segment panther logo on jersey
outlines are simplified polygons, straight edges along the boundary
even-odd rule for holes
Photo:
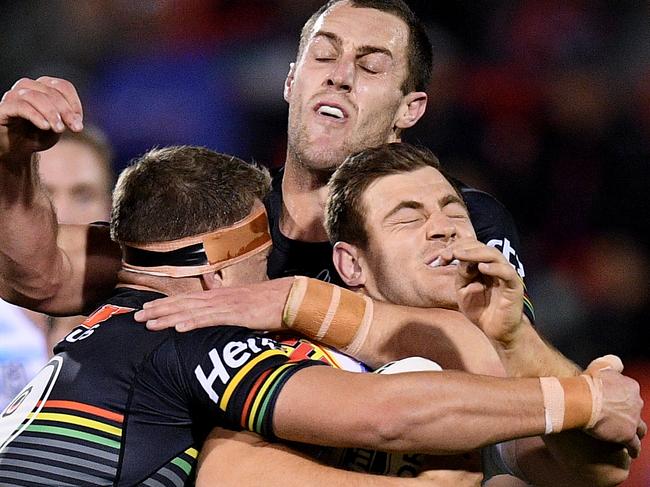
[[[31,424],[38,414],[49,396],[61,370],[63,361],[62,357],[54,356],[41,370],[23,389],[18,395],[4,410],[0,416],[0,451]]]

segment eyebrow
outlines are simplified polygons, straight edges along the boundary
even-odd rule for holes
[[[356,56],[357,58],[366,56],[370,54],[378,53],[386,55],[393,59],[393,54],[389,49],[377,46],[367,45],[363,45],[357,49],[357,53]],[[331,32],[325,31],[319,31],[314,34],[313,38],[320,37],[324,37],[331,41],[337,48],[341,46],[343,40],[336,34]]]
[[[413,200],[404,200],[399,203],[391,210],[387,213],[383,219],[385,221],[398,212],[403,209],[412,209],[419,210],[425,207],[421,202]],[[464,201],[457,194],[448,194],[439,199],[439,206],[442,208],[451,204],[459,204],[467,211],[469,211]]]
[[[455,194],[449,194],[445,196],[439,201],[440,207],[444,207],[448,205],[457,203],[467,210],[467,207],[465,203],[462,198]]]
[[[391,210],[387,213],[383,219],[385,221],[392,216],[398,212],[403,209],[413,209],[418,210],[424,208],[423,204],[417,201],[411,200],[406,200],[399,203]]]

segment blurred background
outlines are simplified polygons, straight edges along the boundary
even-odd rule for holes
[[[650,135],[650,2],[628,0],[415,0],[408,2],[426,22],[434,48],[435,66],[427,115],[405,139],[431,147],[454,176],[494,195],[511,211],[520,229],[527,284],[536,308],[537,326],[554,345],[582,366],[603,353],[618,353],[630,366],[630,373],[647,383],[650,372],[650,329],[646,324],[649,308],[649,219],[648,214]],[[0,2],[0,88],[5,92],[19,77],[60,76],[75,83],[85,105],[86,120],[104,131],[113,147],[114,169],[118,172],[131,158],[156,145],[199,144],[277,168],[284,160],[287,107],[282,98],[283,80],[295,55],[299,30],[321,0],[25,0]]]

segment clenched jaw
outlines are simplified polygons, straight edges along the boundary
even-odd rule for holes
[[[440,257],[441,256],[438,256],[432,261],[428,264],[429,267],[434,268],[446,266],[458,266],[459,264],[459,260],[457,259],[453,259],[452,261],[448,262],[443,261]]]

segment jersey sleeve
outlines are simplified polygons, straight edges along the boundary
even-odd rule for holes
[[[461,191],[468,208],[471,220],[476,232],[478,240],[489,246],[498,248],[515,268],[524,286],[524,311],[533,324],[535,317],[533,304],[528,294],[525,282],[526,273],[519,252],[521,247],[519,235],[514,221],[509,211],[498,200],[488,193],[467,187],[461,187]]]
[[[274,438],[272,421],[275,404],[282,388],[292,375],[303,368],[318,365],[328,365],[321,361],[292,359],[288,350],[275,340],[241,327],[227,326],[200,330],[190,333],[178,335],[177,348],[193,405],[204,415],[211,417],[223,426],[248,430],[270,438]]]

